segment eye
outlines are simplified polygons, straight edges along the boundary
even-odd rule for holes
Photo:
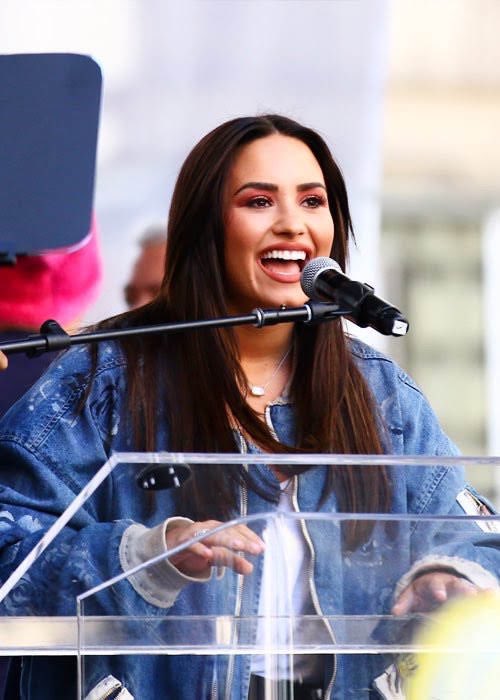
[[[327,205],[327,200],[325,196],[321,195],[309,195],[302,200],[302,204],[309,208],[316,208]]]
[[[254,208],[263,208],[271,206],[272,202],[270,198],[262,195],[260,195],[250,199],[247,203],[247,206]]]

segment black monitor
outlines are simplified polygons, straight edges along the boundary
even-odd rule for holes
[[[91,57],[74,54],[15,54],[0,56],[0,263],[13,264],[18,256],[74,246],[84,239],[89,232],[92,211],[99,114],[102,78],[100,68]]]

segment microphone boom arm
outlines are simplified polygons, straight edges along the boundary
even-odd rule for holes
[[[70,335],[54,320],[45,320],[40,329],[40,335],[35,335],[22,339],[0,343],[0,350],[8,355],[23,352],[31,357],[52,351],[66,349],[72,345],[99,342],[146,334],[179,332],[186,330],[243,325],[253,325],[259,328],[280,323],[295,322],[313,323],[331,320],[350,314],[353,309],[343,308],[335,302],[322,302],[310,300],[304,306],[289,308],[254,309],[250,314],[197,321],[178,322],[146,326],[123,328],[107,329]]]

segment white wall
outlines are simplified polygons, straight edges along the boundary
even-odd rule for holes
[[[499,318],[500,278],[498,271],[500,260],[500,209],[493,210],[485,222],[483,236],[484,303],[484,317],[485,321],[484,330],[485,334],[484,341],[486,354],[487,392],[487,411],[488,421],[487,428],[488,438],[487,453],[491,455],[500,455],[500,404],[498,400],[500,381],[500,327]],[[500,474],[497,478],[497,489],[500,494]]]
[[[95,201],[102,237],[106,276],[103,293],[86,320],[93,320],[122,310],[121,289],[136,251],[134,245],[139,228],[148,221],[166,218],[170,192],[179,166],[190,147],[204,133],[227,117],[266,111],[281,112],[310,124],[326,137],[344,170],[351,195],[359,250],[353,253],[351,273],[362,279],[378,285],[378,246],[381,112],[385,62],[386,0],[338,0],[334,2],[311,0],[182,0],[2,0],[0,7],[0,53],[62,51],[91,54],[101,66],[104,80]]]

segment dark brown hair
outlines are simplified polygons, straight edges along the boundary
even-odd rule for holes
[[[294,347],[296,370],[291,384],[296,426],[295,445],[279,444],[266,425],[247,404],[239,387],[244,385],[235,338],[230,329],[147,336],[123,343],[128,362],[129,405],[136,419],[135,431],[138,449],[156,450],[157,421],[167,421],[170,451],[235,452],[237,448],[229,414],[244,428],[246,434],[266,451],[374,454],[382,453],[378,415],[371,392],[353,359],[340,321],[313,326],[296,325]],[[323,171],[335,232],[331,256],[345,269],[349,240],[352,230],[345,181],[324,140],[314,131],[278,114],[234,119],[215,128],[196,145],[183,164],[173,194],[169,218],[165,277],[158,297],[149,305],[123,315],[116,323],[134,325],[227,316],[224,249],[223,200],[227,176],[238,149],[254,140],[277,133],[299,139],[309,147]],[[332,470],[325,490],[335,489],[340,509],[355,512],[385,512],[391,499],[384,469],[345,467]],[[245,477],[240,472],[211,468],[209,482],[201,474],[191,481],[184,506],[199,519],[234,514],[237,482]],[[363,538],[362,528],[351,528],[351,545]],[[219,513],[215,514],[206,496],[216,493]]]

